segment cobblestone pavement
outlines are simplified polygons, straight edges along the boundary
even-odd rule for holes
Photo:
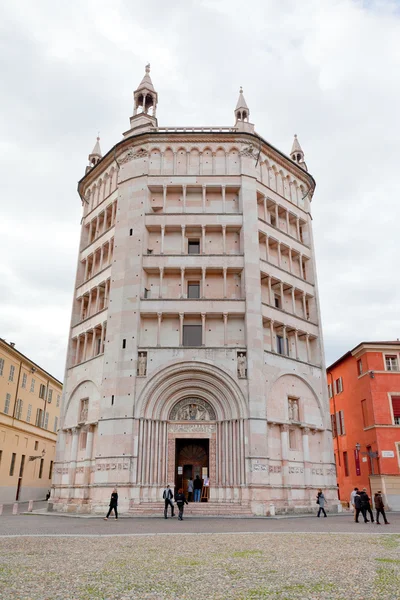
[[[189,600],[200,598],[215,600],[290,599],[394,600],[400,597],[400,535],[321,534],[291,533],[234,534],[143,536],[79,537],[2,537],[0,545],[0,599],[5,600],[126,600],[130,599]]]
[[[400,514],[390,514],[391,525],[354,524],[350,515],[318,519],[314,517],[278,519],[234,519],[188,518],[182,522],[172,519],[125,518],[120,521],[57,516],[21,515],[0,517],[0,600],[7,600],[191,600],[199,598],[215,600],[295,599],[364,600],[399,600],[400,593]]]

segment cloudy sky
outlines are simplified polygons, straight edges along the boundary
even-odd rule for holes
[[[59,378],[63,377],[82,206],[75,190],[99,130],[103,154],[120,139],[132,112],[132,92],[143,77],[144,65],[151,61],[153,82],[159,94],[159,125],[231,125],[240,84],[243,88],[258,133],[288,154],[295,131],[305,151],[307,163],[318,184],[313,201],[314,230],[327,364],[362,340],[400,338],[399,224],[400,212],[399,140],[400,50],[400,2],[387,0],[174,0],[116,0],[110,1],[6,0],[0,4],[0,179],[2,183],[0,223],[0,335]]]

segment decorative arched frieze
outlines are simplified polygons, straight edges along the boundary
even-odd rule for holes
[[[135,409],[135,418],[141,417],[151,419],[168,420],[172,408],[176,402],[188,397],[194,397],[205,400],[212,406],[215,412],[216,420],[238,419],[247,418],[247,405],[240,388],[230,374],[212,364],[198,361],[186,362],[176,363],[160,369],[151,377],[139,397]]]

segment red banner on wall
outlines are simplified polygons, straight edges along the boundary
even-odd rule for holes
[[[355,461],[356,475],[359,476],[361,475],[360,460],[359,455],[359,451],[355,449],[354,451]]]

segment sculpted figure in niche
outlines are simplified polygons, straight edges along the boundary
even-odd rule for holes
[[[147,367],[147,357],[145,353],[140,353],[138,359],[138,375],[140,376],[144,376],[146,375]]]
[[[84,422],[87,420],[88,416],[88,399],[84,399],[86,400],[82,400],[81,407],[80,415],[79,420],[80,422]]]
[[[237,359],[237,366],[239,378],[246,378],[247,363],[246,362],[246,355],[243,353],[239,353]]]
[[[294,399],[289,399],[288,404],[288,410],[289,420],[294,421],[299,421],[299,412],[298,401]]]

